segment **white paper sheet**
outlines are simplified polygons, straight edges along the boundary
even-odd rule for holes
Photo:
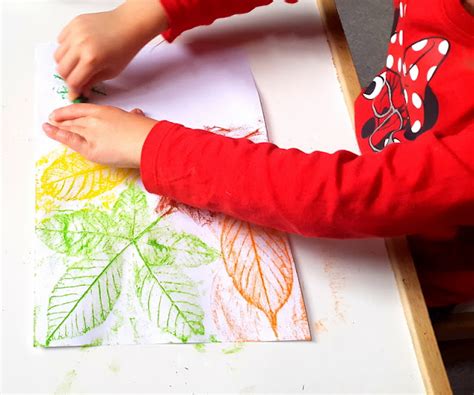
[[[136,172],[122,169],[112,169],[90,163],[46,137],[41,130],[41,125],[55,108],[68,104],[64,83],[56,74],[53,58],[54,44],[38,46],[36,60],[36,99],[37,173],[35,308],[35,346],[61,346],[141,343],[299,340],[310,340],[307,318],[294,264],[286,237],[280,233],[243,223],[224,216],[194,209],[145,192]],[[258,94],[248,65],[240,52],[162,44],[156,47],[146,46],[119,77],[96,87],[92,99],[94,103],[112,105],[125,109],[140,108],[150,117],[172,121],[234,137],[247,137],[257,142],[266,141],[266,132]]]

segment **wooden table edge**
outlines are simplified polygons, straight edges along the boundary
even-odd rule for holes
[[[408,325],[425,388],[428,394],[453,394],[451,389],[431,323],[418,278],[408,246],[406,238],[401,237],[384,240],[395,277],[405,315]],[[354,103],[361,90],[349,47],[341,24],[336,6],[335,0],[316,0],[324,26],[338,76],[353,126],[354,124]]]

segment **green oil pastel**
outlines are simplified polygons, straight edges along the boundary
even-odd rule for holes
[[[86,103],[90,100],[86,97],[81,95],[77,98],[71,101],[76,104],[79,103]]]
[[[133,264],[135,268],[135,294],[148,317],[158,327],[186,343],[191,335],[205,335],[204,312],[199,303],[198,285],[182,271],[184,267],[196,267],[213,262],[220,254],[191,233],[177,232],[161,224],[162,217],[152,217],[153,210],[148,207],[145,193],[132,182],[118,197],[111,210],[105,210],[101,207],[62,212],[53,212],[39,223],[36,230],[39,238],[49,249],[68,258],[70,262],[65,272],[53,288],[47,309],[48,327],[46,337],[46,347],[54,340],[69,339],[84,334],[104,323],[113,310],[122,290],[123,264]],[[116,332],[123,323],[123,317],[116,327],[111,328]],[[131,257],[135,257],[135,261],[130,263]]]

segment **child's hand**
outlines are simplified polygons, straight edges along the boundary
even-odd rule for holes
[[[119,167],[136,168],[140,166],[141,151],[145,140],[148,134],[157,121],[150,118],[145,117],[142,111],[137,109],[129,112],[114,107],[89,104],[74,104],[55,110],[50,116],[49,123],[43,124],[43,129],[49,137],[73,149],[89,160],[103,164]]]
[[[100,81],[110,79],[118,75],[145,44],[165,29],[167,23],[165,14],[160,2],[156,0],[129,0],[115,10],[104,12],[80,15],[74,19],[63,29],[58,38],[59,46],[54,56],[57,66],[58,73],[64,78],[69,87],[69,98],[74,101],[81,93],[87,96],[92,85]]]

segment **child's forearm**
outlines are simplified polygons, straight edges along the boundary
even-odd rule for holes
[[[115,10],[122,20],[121,28],[127,30],[129,35],[134,37],[137,43],[140,48],[152,39],[163,32],[168,28],[168,19],[164,8],[159,0],[127,0]]]
[[[474,130],[438,139],[434,134],[424,136],[412,144],[390,146],[381,153],[358,156],[346,151],[329,154],[318,152],[307,154],[295,149],[285,150],[270,144],[256,144],[242,139],[236,140],[166,122],[159,122],[149,135],[143,148],[141,170],[144,183],[149,191],[172,198],[193,206],[221,212],[248,221],[290,232],[310,236],[338,238],[389,237],[407,234],[430,234],[434,230],[451,231],[457,224],[474,224],[474,170],[472,166],[473,146],[468,141]]]
[[[237,14],[241,14],[249,12],[259,6],[270,4],[274,0],[179,0],[156,0],[161,2],[168,16],[169,28],[163,35],[168,41],[172,41],[183,32],[197,26],[204,25],[209,25],[217,19],[226,17]]]

